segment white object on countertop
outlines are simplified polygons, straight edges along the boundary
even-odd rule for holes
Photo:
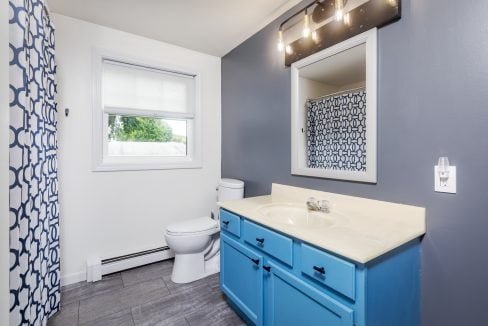
[[[218,200],[221,201],[240,199],[243,198],[244,192],[244,182],[240,180],[232,179],[227,179],[223,178],[225,179],[221,179],[217,188],[218,192]]]

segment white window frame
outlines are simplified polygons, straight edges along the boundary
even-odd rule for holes
[[[337,179],[371,183],[377,183],[377,55],[377,28],[372,29],[314,54],[296,62],[291,65],[291,171],[292,175],[300,175],[323,178]],[[305,124],[305,116],[303,113],[303,103],[300,103],[299,84],[299,69],[359,45],[366,44],[366,137],[367,141],[366,146],[366,171],[362,172],[356,171],[346,171],[327,169],[309,168],[306,164],[306,134],[301,131]]]
[[[104,50],[97,49],[93,51],[93,87],[92,132],[92,170],[96,172],[101,171],[159,170],[172,169],[193,169],[202,167],[202,140],[201,122],[202,118],[201,101],[201,72],[192,69],[188,69],[165,63],[138,59],[125,55],[115,54]],[[195,81],[195,104],[193,118],[189,119],[187,114],[157,112],[157,111],[133,109],[103,107],[102,86],[103,60],[109,60],[140,67],[193,76]],[[187,155],[183,157],[143,156],[123,156],[117,157],[107,155],[108,113],[124,115],[141,116],[168,119],[187,119]]]

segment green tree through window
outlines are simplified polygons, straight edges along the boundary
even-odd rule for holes
[[[121,115],[109,115],[109,139],[117,141],[151,142],[171,142],[169,141],[182,142],[186,142],[186,138],[182,141],[182,137],[173,136],[173,131],[170,125],[162,119],[146,117],[120,116]]]

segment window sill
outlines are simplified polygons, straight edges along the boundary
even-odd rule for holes
[[[199,169],[203,168],[201,162],[192,161],[190,162],[166,163],[111,163],[105,162],[97,165],[93,167],[92,172],[101,172],[134,171],[157,170],[168,170],[191,169]]]

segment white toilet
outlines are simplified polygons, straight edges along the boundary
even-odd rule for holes
[[[167,227],[165,234],[165,238],[168,245],[175,253],[175,259],[171,279],[174,283],[186,283],[194,281],[215,273],[219,272],[220,264],[219,212],[217,208],[214,212],[214,219],[207,216],[192,219],[173,224]],[[219,183],[217,200],[220,201],[239,199],[243,198],[244,190],[244,182],[239,180],[231,179],[222,179]]]

